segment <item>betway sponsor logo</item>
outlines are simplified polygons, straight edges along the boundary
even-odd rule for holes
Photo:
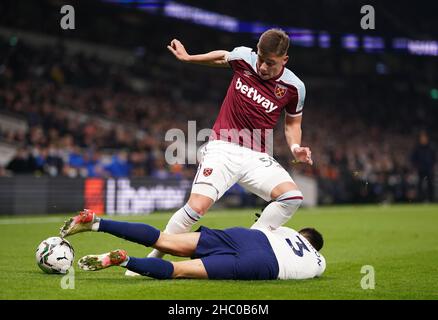
[[[269,113],[273,111],[279,107],[276,105],[271,101],[260,94],[258,92],[255,88],[251,87],[248,86],[242,83],[240,77],[239,77],[236,82],[235,88],[243,94],[257,103],[266,109],[266,113]]]

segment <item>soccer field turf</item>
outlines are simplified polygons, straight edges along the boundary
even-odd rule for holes
[[[124,277],[124,269],[115,267],[97,272],[86,272],[79,269],[76,263],[79,258],[89,253],[101,253],[117,248],[127,249],[131,256],[142,256],[151,250],[104,233],[82,233],[68,238],[75,249],[74,289],[62,289],[60,283],[63,275],[46,275],[37,267],[34,256],[37,245],[45,238],[56,235],[65,218],[70,216],[9,217],[0,219],[0,238],[1,242],[0,273],[1,299],[191,299],[213,300],[228,299],[426,299],[438,299],[438,205],[395,205],[391,206],[338,206],[299,210],[287,225],[295,229],[312,225],[324,235],[325,243],[321,252],[327,259],[327,268],[322,278],[312,280],[239,281],[185,280],[156,280],[145,277]],[[254,220],[254,210],[236,210],[212,211],[201,220],[202,224],[214,228],[225,228],[235,226],[250,226]],[[148,216],[117,217],[121,220],[149,223],[162,229],[171,215],[154,213]],[[361,288],[361,280],[366,274],[360,272],[363,265],[373,266],[375,273],[375,288],[366,290]]]

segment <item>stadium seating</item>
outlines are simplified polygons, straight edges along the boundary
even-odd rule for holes
[[[29,174],[76,177],[118,177],[123,176],[184,177],[189,179],[194,176],[196,165],[187,165],[177,170],[164,162],[164,152],[169,143],[164,141],[165,132],[174,127],[187,132],[187,120],[195,120],[198,128],[211,128],[228,84],[230,73],[226,71],[179,64],[164,49],[170,36],[159,33],[147,41],[147,45],[128,50],[126,45],[137,40],[138,32],[133,31],[132,39],[125,39],[112,56],[101,56],[105,43],[117,38],[117,30],[99,43],[91,42],[93,33],[74,35],[76,45],[45,35],[51,41],[26,41],[24,36],[13,44],[4,29],[0,38],[0,55],[7,58],[0,80],[0,138],[3,143],[17,147],[16,155],[1,166],[0,175]],[[376,202],[411,201],[416,199],[416,175],[410,159],[418,131],[425,128],[434,140],[438,135],[436,124],[438,116],[436,101],[430,98],[428,88],[433,87],[433,67],[437,62],[430,59],[400,56],[388,56],[341,53],[331,50],[306,52],[304,48],[295,48],[292,43],[290,67],[306,82],[307,92],[303,121],[303,143],[313,149],[314,166],[294,165],[293,171],[319,180],[319,203]],[[182,23],[170,22],[178,26],[179,33],[193,50],[229,49],[238,44],[254,45],[253,39],[212,31],[214,38],[206,38],[202,44],[195,42],[191,32],[195,27]],[[280,122],[275,135],[274,152],[280,163],[290,168],[290,153],[285,143]],[[17,119],[13,123],[24,123],[20,130],[1,125],[5,117]],[[26,29],[27,25],[25,21],[15,21],[15,26]],[[169,22],[153,16],[152,21],[160,24]],[[121,60],[116,57],[131,57]],[[395,114],[398,120],[391,121]]]

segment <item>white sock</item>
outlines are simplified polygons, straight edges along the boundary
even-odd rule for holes
[[[93,223],[91,229],[92,231],[96,231],[96,233],[99,229],[100,225],[100,218],[98,218],[96,222]]]
[[[156,249],[154,249],[146,256],[149,258],[161,258],[166,254]]]
[[[126,260],[120,264],[118,265],[121,267],[126,267],[129,261],[129,255]]]
[[[164,231],[162,232],[170,234],[175,234],[186,233],[190,231],[192,226],[202,217],[187,204],[186,204],[181,208],[175,212],[168,222]],[[162,258],[165,254],[155,249],[147,256],[149,257]]]
[[[280,196],[273,202],[268,205],[263,211],[260,217],[257,221],[251,228],[267,228],[271,230],[274,230],[281,226],[289,220],[300,206],[303,200],[303,194],[298,190],[294,190],[285,193]]]

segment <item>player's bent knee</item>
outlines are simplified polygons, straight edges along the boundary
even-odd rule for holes
[[[198,215],[203,216],[208,211],[209,207],[202,204],[197,203],[193,201],[188,201],[188,205],[193,209],[194,213],[195,211]]]
[[[275,186],[271,191],[271,199],[276,199],[280,197],[285,193],[290,191],[294,191],[298,190],[298,186],[292,181],[286,181]]]
[[[201,194],[193,193],[193,190],[187,203],[196,213],[202,216],[203,215],[207,212],[214,202],[214,201],[211,197]]]

